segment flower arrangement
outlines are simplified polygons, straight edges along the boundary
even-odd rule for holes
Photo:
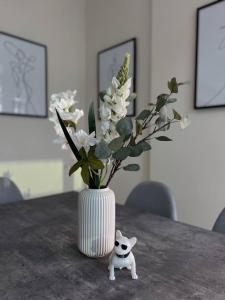
[[[106,91],[101,92],[99,96],[101,101],[100,110],[100,115],[101,119],[99,131],[97,133],[95,115],[93,102],[90,106],[88,116],[88,121],[89,133],[78,129],[79,120],[84,116],[84,112],[77,108],[76,91],[69,91],[57,94],[51,95],[50,111],[52,115],[50,119],[54,124],[55,131],[58,137],[57,142],[61,144],[63,149],[70,149],[74,155],[75,161],[68,174],[71,175],[81,167],[81,175],[84,182],[90,189],[100,189],[109,186],[112,179],[117,172],[122,169],[125,171],[137,171],[141,168],[136,163],[126,165],[125,162],[128,157],[134,158],[140,156],[144,151],[149,151],[153,140],[162,141],[171,141],[170,138],[161,133],[169,130],[173,124],[178,123],[184,129],[189,123],[189,119],[180,115],[172,106],[177,100],[173,95],[178,94],[179,87],[185,83],[178,83],[175,77],[168,82],[168,93],[164,93],[159,95],[154,103],[149,103],[149,107],[141,112],[134,120],[130,117],[126,116],[129,102],[134,100],[136,95],[130,92],[132,80],[129,76],[129,71],[130,55],[126,54],[123,64],[118,72],[117,76],[113,77],[111,85]]]

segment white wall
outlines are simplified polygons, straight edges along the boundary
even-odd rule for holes
[[[48,75],[49,95],[54,92],[60,91],[76,87],[79,92],[78,96],[81,102],[81,106],[84,106],[86,86],[85,78],[86,32],[85,12],[86,4],[84,0],[18,0],[0,0],[0,30],[45,44],[48,46]],[[68,178],[67,171],[67,167],[63,164],[67,155],[60,150],[59,147],[52,143],[55,136],[52,124],[46,119],[41,119],[18,117],[0,116],[0,170],[5,171],[9,170],[14,178],[14,172],[19,173],[21,178],[17,185],[21,184],[24,189],[29,188],[29,184],[40,181],[44,178],[50,182],[52,186],[52,190],[47,191],[46,180],[40,187],[39,194],[63,190],[69,190],[73,189],[73,180]],[[26,165],[32,169],[31,164],[39,161],[42,162],[43,168],[37,173],[27,173]],[[54,164],[59,166],[57,170],[57,174],[54,174]],[[51,170],[49,170],[49,162],[51,162]]]
[[[137,102],[138,110],[144,107],[149,101],[149,94],[150,90],[149,86],[150,78],[150,0],[95,0],[87,0],[87,82],[88,100],[96,100],[97,88],[97,52],[103,49],[133,37],[137,37],[137,59],[138,63],[137,70],[137,86],[138,98]],[[148,179],[148,168],[149,156],[146,154],[136,161],[141,164],[141,171],[134,173],[121,171],[115,176],[111,186],[115,190],[117,201],[121,203],[125,202],[126,198],[133,187],[139,182]]]
[[[225,205],[225,186],[224,182],[225,178],[225,160],[224,156],[225,150],[225,140],[223,130],[225,127],[225,111],[223,108],[198,111],[193,109],[194,93],[195,40],[196,24],[196,8],[205,4],[209,3],[209,1],[199,0],[152,0],[152,63],[151,67],[152,95],[156,96],[158,92],[162,91],[166,85],[167,80],[173,76],[177,76],[178,80],[191,80],[192,84],[181,88],[179,110],[190,115],[192,122],[189,128],[184,131],[178,130],[174,130],[170,136],[174,137],[174,142],[167,144],[155,144],[151,153],[150,171],[152,179],[160,180],[168,184],[173,190],[177,201],[179,220],[207,228],[211,228],[219,212]]]

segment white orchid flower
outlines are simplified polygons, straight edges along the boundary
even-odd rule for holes
[[[74,133],[73,139],[76,146],[79,151],[82,147],[84,148],[86,152],[88,152],[90,148],[90,146],[94,146],[95,145],[99,142],[95,137],[95,132],[93,132],[89,135],[83,130],[82,129]]]
[[[58,136],[57,139],[54,140],[54,143],[59,144],[63,145],[62,146],[63,151],[64,150],[68,150],[68,144],[62,129],[59,123],[55,123],[55,124],[54,128],[57,135]],[[72,134],[74,130],[73,128],[69,127],[68,126],[67,130],[70,135],[72,135]]]
[[[187,128],[190,124],[191,122],[188,116],[186,116],[182,118],[180,122],[181,129],[183,129]]]
[[[75,111],[73,112],[66,112],[62,111],[61,113],[59,110],[60,115],[62,119],[67,121],[71,121],[76,124],[77,124],[80,118],[84,116],[84,114],[83,110],[75,109]]]
[[[65,137],[62,129],[60,124],[58,122],[54,127],[55,130],[57,135],[64,138],[65,140]],[[74,131],[72,127],[68,127],[67,130],[70,135],[72,135],[73,131]]]
[[[72,91],[68,90],[68,91],[57,94],[53,94],[51,97],[51,100],[50,111],[54,113],[56,108],[59,111],[64,111],[69,112],[69,109],[77,103],[77,101],[75,101],[75,97],[77,92],[76,90]]]
[[[80,119],[84,114],[83,110],[82,110],[75,108],[75,104],[78,102],[74,100],[77,92],[76,90],[72,91],[68,90],[68,91],[57,94],[53,94],[51,97],[51,101],[49,109],[51,111],[52,115],[49,119],[51,121],[55,124],[59,123],[56,113],[56,109],[64,121],[70,121],[76,125]]]

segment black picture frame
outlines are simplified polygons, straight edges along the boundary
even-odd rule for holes
[[[13,69],[20,68],[24,74],[18,73],[14,77],[15,85],[14,89],[18,88],[19,90],[19,85],[22,86],[22,83],[17,83],[22,79],[18,79],[23,77],[26,81],[26,75],[34,70],[34,66],[28,64],[34,63],[38,66],[38,70],[35,75],[32,79],[33,86],[31,86],[31,82],[24,83],[23,89],[26,90],[25,86],[27,85],[29,88],[29,92],[33,87],[37,91],[41,87],[40,93],[41,97],[36,96],[36,108],[29,103],[33,110],[28,108],[28,104],[26,102],[25,106],[29,109],[23,111],[18,109],[18,111],[15,109],[10,112],[10,109],[4,110],[4,101],[2,106],[0,101],[0,117],[5,115],[6,116],[27,117],[30,118],[48,118],[48,66],[47,45],[28,39],[8,33],[0,31],[0,54],[2,54],[4,42],[7,43],[8,38],[8,55],[13,57],[9,64],[11,67],[11,75],[13,78]],[[10,77],[10,71],[6,68],[6,72],[2,74],[0,69],[0,88],[1,86],[1,77],[3,78],[2,83],[2,87],[4,91],[6,81],[7,82],[14,81]],[[34,60],[38,57],[33,56],[34,54],[30,51],[28,49],[32,50],[31,47],[36,47],[35,50],[39,57],[43,59],[41,66],[39,61]],[[40,75],[44,77],[41,77],[41,83],[38,87],[38,80],[33,80]],[[4,94],[4,98],[8,106],[8,99],[12,99],[12,97],[7,99]],[[29,51],[29,56],[26,55],[24,48]],[[0,65],[2,60],[4,55],[0,55]],[[40,108],[38,107],[39,103],[38,101],[42,101]],[[29,102],[31,99],[31,93],[29,96]],[[6,64],[6,60],[3,61],[3,63]],[[23,92],[26,96],[28,93]],[[1,96],[1,88],[0,90],[0,98]],[[18,46],[23,47],[23,49]],[[38,49],[40,50],[38,53]],[[2,42],[1,37],[3,40]]]
[[[218,87],[218,91],[211,89],[212,94],[207,97],[202,97],[202,100],[199,96],[200,90],[204,91],[203,90],[203,88],[200,88],[201,84],[200,77],[200,70],[202,69],[200,65],[200,53],[201,47],[205,47],[200,42],[200,41],[202,30],[205,30],[205,32],[208,32],[206,27],[204,26],[204,22],[202,21],[204,17],[200,14],[203,12],[206,12],[206,10],[209,10],[214,7],[214,8],[218,5],[223,5],[225,9],[225,0],[220,0],[213,2],[198,8],[196,14],[196,43],[195,66],[195,77],[194,100],[194,108],[197,109],[203,109],[214,108],[225,107],[225,93],[223,98],[224,98],[223,102],[221,103],[213,103],[213,99],[215,99],[220,93],[222,87]],[[207,66],[204,71],[205,75],[210,74],[207,72],[211,72],[210,67],[211,66]],[[218,13],[214,18],[217,23],[218,17]],[[225,41],[225,26],[224,27],[224,43]],[[213,22],[210,22],[209,26],[213,26]],[[225,68],[225,58],[224,60],[224,70]],[[206,64],[211,60],[206,60]],[[224,84],[224,93],[225,91],[225,82]],[[225,18],[225,12],[224,14],[224,20]],[[225,25],[225,22],[224,23],[223,25]]]
[[[101,57],[107,53],[113,53],[115,49],[116,50],[121,49],[121,55],[117,59],[118,63],[117,66],[118,68],[122,63],[126,52],[130,52],[131,51],[127,51],[126,46],[127,48],[129,44],[130,45],[132,50],[131,57],[131,62],[132,70],[130,75],[132,78],[132,87],[131,92],[137,93],[136,86],[136,79],[137,61],[136,56],[137,58],[137,40],[134,36],[134,38],[132,38],[102,50],[97,53],[97,91],[98,107],[98,111],[99,112],[100,101],[99,96],[99,92],[100,92],[110,86],[111,82],[112,81],[108,81],[102,89],[101,84],[101,72],[102,72],[100,64],[101,64]],[[135,99],[131,104],[131,108],[129,108],[127,116],[131,116],[131,117],[136,115],[136,103],[137,99]],[[118,69],[116,69],[114,73],[113,71],[113,76],[115,76],[118,71]],[[99,113],[98,113],[99,119],[100,117]],[[124,51],[122,49],[123,47]],[[112,75],[111,78],[112,80]]]

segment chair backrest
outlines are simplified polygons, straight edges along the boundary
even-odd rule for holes
[[[5,177],[0,177],[0,204],[15,202],[17,202],[23,200],[23,197],[17,186],[16,186],[14,182],[12,182],[9,178]]]
[[[159,182],[151,181],[143,182],[137,185],[131,192],[127,199],[126,205],[132,207],[147,211],[154,214],[169,218],[173,220],[177,220],[176,204],[173,196],[169,188],[164,184]]]
[[[212,230],[216,232],[217,232],[225,234],[225,207],[219,215],[214,225]]]

